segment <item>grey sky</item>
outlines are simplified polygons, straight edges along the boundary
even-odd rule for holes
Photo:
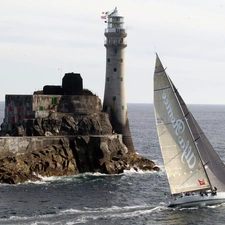
[[[120,14],[124,15],[128,36],[125,63],[127,102],[132,103],[151,103],[153,99],[153,76],[155,61],[155,52],[157,52],[170,77],[187,103],[210,104],[224,104],[225,64],[225,2],[221,0],[190,0],[186,1],[174,0],[116,0],[112,1],[94,0],[7,0],[1,0],[0,4],[0,75],[1,81],[0,100],[4,101],[5,94],[31,94],[36,90],[40,90],[45,85],[59,85],[64,73],[71,72],[80,73],[83,78],[84,87],[89,89],[103,99],[105,76],[105,62],[106,50],[104,46],[104,30],[107,26],[101,18],[102,11],[112,11],[116,5]]]

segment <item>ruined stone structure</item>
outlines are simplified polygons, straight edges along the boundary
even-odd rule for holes
[[[71,73],[67,73],[63,78],[62,82],[62,86],[57,86],[47,85],[43,87],[43,91],[36,92],[32,95],[5,95],[5,117],[3,122],[1,126],[1,132],[3,135],[7,134],[13,135],[13,130],[19,126],[24,120],[28,120],[38,118],[43,118],[48,117],[51,113],[55,112],[62,113],[71,113],[84,114],[101,111],[101,102],[99,98],[95,95],[93,95],[90,91],[83,89],[83,83],[80,74]]]

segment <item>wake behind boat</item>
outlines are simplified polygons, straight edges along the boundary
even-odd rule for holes
[[[154,76],[154,105],[156,124],[159,141],[171,192],[171,198],[168,199],[169,203],[168,207],[190,207],[198,205],[211,205],[223,203],[225,202],[225,166],[224,164],[208,140],[180,95],[178,91],[165,71],[157,54],[156,55],[156,60]]]

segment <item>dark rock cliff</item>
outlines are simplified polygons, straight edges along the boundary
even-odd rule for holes
[[[159,171],[159,169],[152,161],[132,153],[131,155],[124,152],[125,149],[123,144],[117,139],[112,139],[108,137],[101,137],[97,138],[87,137],[77,137],[72,141],[70,141],[66,138],[61,138],[61,142],[57,145],[47,146],[44,148],[32,152],[16,155],[9,155],[0,159],[0,180],[1,182],[13,184],[30,180],[35,181],[41,179],[40,176],[59,176],[72,175],[87,172],[96,172],[108,174],[118,174],[123,172],[132,168],[136,169],[139,168],[143,170],[152,170]]]
[[[43,118],[39,117],[35,119],[24,120],[24,123],[13,129],[10,135],[13,136],[51,136],[78,135],[104,135],[112,133],[112,128],[110,122],[106,113],[95,113],[84,115],[68,113],[52,113],[47,117]]]

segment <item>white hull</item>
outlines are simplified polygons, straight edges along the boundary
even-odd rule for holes
[[[225,192],[219,192],[215,195],[211,195],[211,193],[206,196],[207,195],[202,196],[200,195],[196,195],[180,197],[175,199],[171,199],[169,202],[168,208],[169,207],[191,207],[205,205],[214,205],[218,204],[225,203]]]

